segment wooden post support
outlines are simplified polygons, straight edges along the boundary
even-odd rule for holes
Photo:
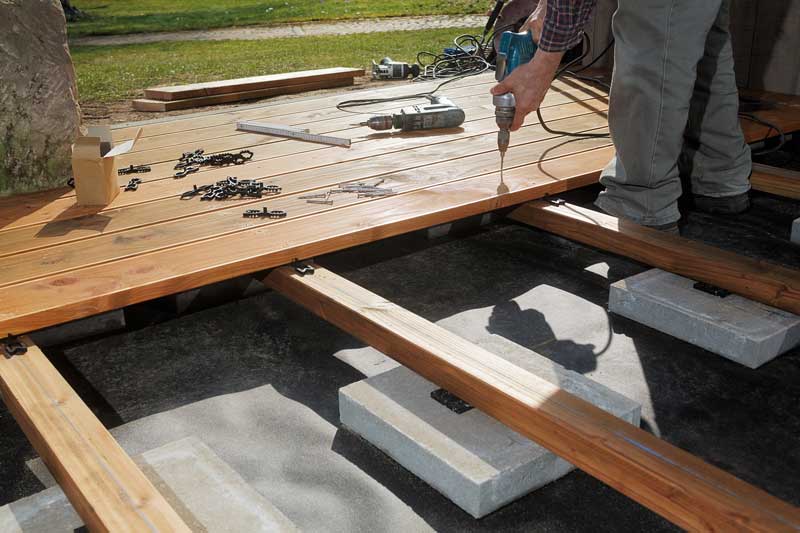
[[[800,271],[733,253],[674,235],[668,234],[602,213],[570,204],[555,205],[544,201],[536,201],[521,205],[508,216],[512,219],[591,246],[625,256],[640,262],[696,280],[705,282],[743,296],[800,315]]]
[[[38,348],[27,338],[22,338],[28,353],[7,357],[0,352],[0,391],[6,404],[84,522],[91,532],[190,532],[189,528],[144,475]]]
[[[322,268],[317,268],[314,274],[303,276],[291,268],[283,267],[272,272],[264,279],[267,285],[453,393],[616,489],[684,528],[695,531],[796,531],[800,526],[800,510],[724,472],[534,375],[414,314]]]

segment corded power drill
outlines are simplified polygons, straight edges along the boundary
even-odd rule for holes
[[[374,116],[360,125],[369,127],[374,130],[381,130],[398,129],[406,131],[455,128],[463,124],[465,117],[464,111],[445,97],[429,96],[430,103],[403,108],[399,114]]]
[[[530,31],[521,33],[515,33],[508,31],[502,34],[496,60],[496,81],[502,81],[518,67],[531,61],[537,49]],[[504,160],[510,141],[510,130],[516,111],[516,104],[514,94],[509,92],[501,95],[494,95],[493,101],[498,129],[498,148],[501,159],[501,187],[503,178]]]

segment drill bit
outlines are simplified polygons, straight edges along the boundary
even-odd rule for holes
[[[500,183],[497,189],[497,194],[505,194],[509,192],[509,188],[504,182],[504,160],[508,148],[510,137],[510,133],[508,129],[502,128],[498,132],[498,149],[500,156]]]
[[[513,93],[507,93],[500,95],[495,95],[493,101],[495,108],[495,115],[498,128],[497,143],[500,156],[500,183],[497,190],[497,194],[505,194],[510,191],[504,182],[504,159],[510,143],[510,131],[516,111],[515,106],[515,99]]]

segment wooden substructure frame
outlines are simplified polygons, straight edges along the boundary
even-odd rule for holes
[[[693,531],[796,531],[800,526],[800,510],[679,449],[432,323],[318,266],[313,275],[302,275],[291,267],[280,267],[266,276],[264,282],[270,287],[456,395],[619,491],[680,526]]]
[[[605,412],[588,403],[327,270],[317,267],[313,275],[302,276],[292,267],[280,267],[264,277],[265,284],[453,393],[650,509],[686,529],[708,531],[797,531],[800,526],[800,510]],[[0,359],[0,390],[7,405],[91,531],[189,531],[183,522],[37,348],[24,336],[27,354]],[[791,310],[800,311],[800,277],[793,271],[628,223],[569,204],[538,201],[522,205],[509,215],[512,219],[713,284]]]

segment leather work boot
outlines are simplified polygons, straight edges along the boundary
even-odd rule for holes
[[[710,214],[733,215],[742,213],[749,209],[750,205],[749,193],[742,193],[734,196],[718,197],[714,197],[695,195],[694,198],[695,207],[699,210]]]

